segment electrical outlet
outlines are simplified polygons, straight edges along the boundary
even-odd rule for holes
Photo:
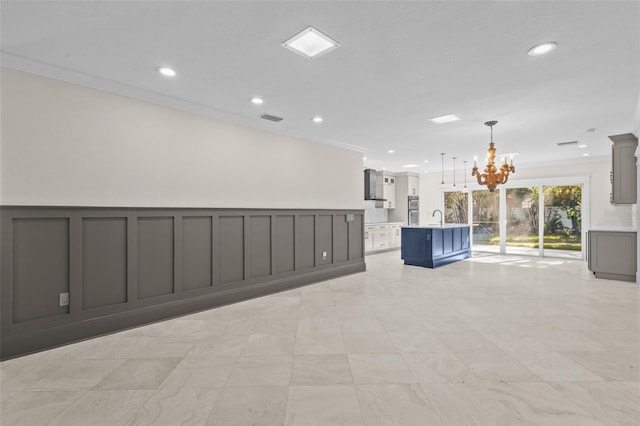
[[[324,251],[322,253],[322,260],[326,260],[327,258],[327,253],[328,252]]]
[[[59,306],[61,307],[70,305],[69,304],[69,293],[60,293],[59,296]]]

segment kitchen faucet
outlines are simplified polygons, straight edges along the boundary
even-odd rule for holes
[[[440,214],[440,221],[439,221],[441,228],[443,225],[443,214],[441,210],[437,209],[433,211],[432,216],[433,217],[435,217],[436,212],[439,212]]]

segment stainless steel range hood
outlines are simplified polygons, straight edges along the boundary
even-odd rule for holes
[[[376,197],[376,170],[372,169],[364,169],[364,200],[386,201],[386,199]]]

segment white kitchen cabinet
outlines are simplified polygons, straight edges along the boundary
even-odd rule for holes
[[[369,251],[373,249],[374,231],[375,227],[372,225],[365,225],[364,230],[364,249],[365,251]]]
[[[388,173],[380,172],[377,174],[376,191],[377,196],[386,200],[387,201],[376,201],[376,208],[383,208],[392,209],[396,208],[396,176]]]
[[[365,231],[364,240],[365,252],[385,251],[400,248],[401,243],[400,238],[402,223],[380,223],[376,224],[365,224]]]
[[[400,224],[393,224],[391,225],[390,226],[390,241],[391,247],[400,247],[401,245],[401,229],[402,225]]]
[[[419,177],[410,175],[408,177],[408,195],[411,196],[418,196],[419,194]]]
[[[395,197],[396,205],[394,209],[388,210],[388,221],[391,222],[409,223],[408,200],[409,197],[419,197],[419,183],[420,175],[413,172],[397,172],[395,175]]]

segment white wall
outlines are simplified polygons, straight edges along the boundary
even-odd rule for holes
[[[605,226],[631,226],[635,224],[634,217],[634,208],[630,205],[620,205],[612,206],[609,201],[610,189],[609,175],[611,168],[610,160],[600,160],[574,164],[527,168],[516,168],[516,173],[511,176],[508,185],[512,187],[517,186],[519,181],[527,181],[527,183],[536,179],[542,179],[590,176],[590,224],[583,223],[583,227],[587,230],[592,227]],[[442,209],[439,186],[441,179],[440,173],[430,175],[422,175],[420,183],[420,201],[421,215],[420,220],[423,224],[436,222],[431,217],[433,209]],[[445,175],[445,181],[452,181],[452,176]],[[478,188],[477,185],[468,184],[469,188]],[[468,183],[474,178],[467,176]],[[457,182],[461,180],[458,175]]]
[[[361,209],[363,205],[362,153],[283,136],[188,113],[34,75],[2,68],[1,79],[0,205],[130,206],[169,207],[303,208]]]

